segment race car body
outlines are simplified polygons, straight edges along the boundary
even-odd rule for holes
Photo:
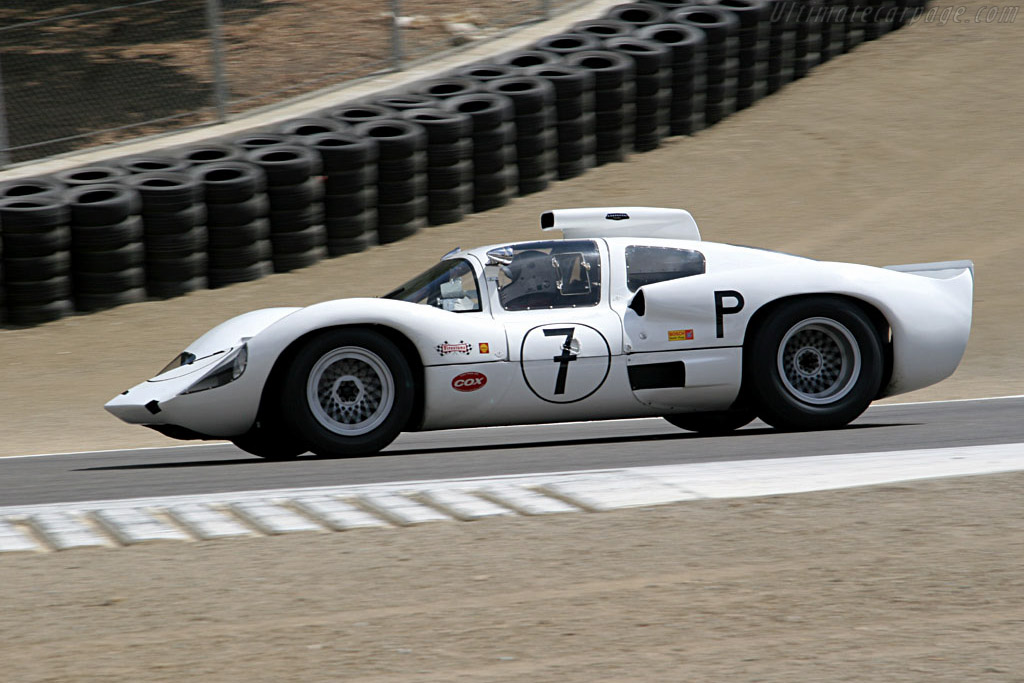
[[[342,457],[377,452],[403,431],[661,415],[680,427],[708,433],[730,431],[758,417],[784,430],[841,427],[858,416],[873,399],[921,388],[950,376],[962,359],[970,329],[974,269],[969,260],[882,268],[825,262],[759,249],[703,241],[690,214],[682,210],[629,207],[550,211],[541,216],[544,230],[562,230],[563,238],[482,247],[448,254],[437,265],[382,298],[344,299],[301,308],[268,308],[231,319],[196,340],[161,373],[108,402],[106,409],[127,422],[142,424],[179,438],[224,438],[262,457],[285,458],[307,451]]]

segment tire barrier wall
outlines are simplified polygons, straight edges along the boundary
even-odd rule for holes
[[[924,9],[927,0],[716,0],[699,4],[689,0],[645,0],[613,6],[603,17],[575,24],[566,33],[548,36],[527,47],[417,83],[404,91],[383,94],[226,139],[36,177],[0,183],[0,320],[9,325],[31,325],[150,298],[167,298],[310,266],[326,257],[352,253],[405,238],[426,227],[459,221],[467,214],[504,206],[514,197],[541,191],[554,181],[576,177],[595,166],[624,160],[630,153],[656,149],[667,136],[692,135],[807,74],[815,66],[900,27]]]

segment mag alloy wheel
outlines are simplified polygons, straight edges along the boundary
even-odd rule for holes
[[[800,321],[791,327],[779,345],[777,356],[778,371],[785,389],[797,399],[811,405],[824,405],[840,400],[852,390],[860,374],[862,363],[861,354],[857,341],[849,329],[840,322],[824,317],[816,317]]]
[[[306,393],[308,404],[316,420],[326,429],[344,436],[355,436],[365,434],[379,427],[389,415],[394,403],[395,393],[394,378],[386,363],[377,354],[363,348],[349,346],[335,349],[322,356],[310,372],[307,382]]]

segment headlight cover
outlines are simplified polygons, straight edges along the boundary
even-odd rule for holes
[[[247,344],[244,344],[229,354],[209,371],[205,376],[180,393],[182,395],[191,394],[223,386],[239,378],[245,371],[247,364]]]

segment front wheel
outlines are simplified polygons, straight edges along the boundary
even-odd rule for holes
[[[285,420],[291,430],[300,435],[314,453],[328,457],[351,457],[376,453],[392,442],[406,424],[412,411],[414,392],[414,381],[409,365],[399,349],[387,338],[373,331],[362,329],[337,329],[317,336],[298,352],[290,368],[284,386],[282,406]]]
[[[241,450],[265,459],[278,461],[294,459],[307,451],[307,447],[292,435],[279,428],[275,428],[263,422],[259,422],[247,433],[232,438],[232,443]]]
[[[754,332],[745,361],[745,384],[750,388],[761,419],[776,428],[788,430],[810,430],[834,428],[848,424],[864,411],[879,391],[883,370],[883,353],[875,327],[861,308],[846,300],[826,297],[792,301],[782,306]]]

